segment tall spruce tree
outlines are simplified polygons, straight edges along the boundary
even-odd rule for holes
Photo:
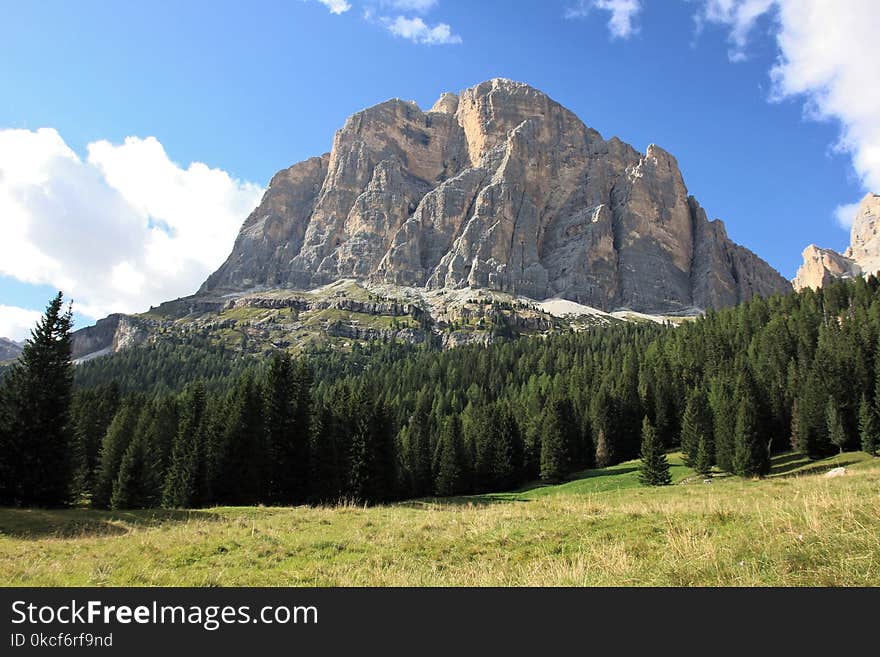
[[[106,509],[111,507],[114,484],[118,478],[120,464],[137,429],[140,421],[143,404],[143,396],[138,394],[131,394],[123,400],[118,411],[111,422],[102,441],[93,494],[91,498],[91,505],[96,508]]]
[[[737,386],[739,398],[734,429],[733,473],[743,477],[752,477],[763,476],[769,472],[770,462],[767,446],[760,431],[755,397],[750,386],[746,384]]]
[[[139,509],[159,507],[162,497],[162,482],[161,464],[157,454],[148,442],[149,434],[140,430],[129,443],[120,462],[116,479],[113,486],[110,506],[114,509]]]
[[[557,398],[548,405],[542,421],[543,431],[541,441],[541,479],[548,482],[561,482],[571,471],[571,452],[573,419],[571,415],[571,405],[565,399]]]
[[[706,396],[700,387],[695,387],[689,392],[682,421],[680,438],[681,448],[686,465],[693,466],[696,462],[700,441],[706,443],[705,449],[708,455],[712,450],[712,441],[713,431],[711,410]]]
[[[848,438],[841,414],[833,398],[829,397],[826,407],[826,424],[829,440],[831,444],[838,448],[840,454],[842,453],[848,442]]]
[[[309,419],[311,414],[309,390],[312,376],[304,363],[295,363],[288,352],[276,353],[268,368],[265,391],[265,417],[267,452],[270,465],[270,475],[268,483],[268,499],[275,504],[300,504],[307,501],[309,488]]]
[[[170,463],[163,486],[162,505],[167,508],[187,508],[196,504],[199,496],[200,478],[204,456],[202,446],[205,425],[206,395],[204,382],[195,382],[183,393],[180,405],[180,418],[178,431],[172,447]]]
[[[712,469],[714,456],[713,451],[710,445],[710,439],[704,436],[699,439],[699,441],[695,458],[692,466],[696,472],[704,476],[710,475]]]
[[[458,495],[467,491],[467,480],[465,472],[466,467],[463,453],[461,421],[457,415],[453,414],[446,420],[438,442],[435,464],[435,494],[442,496]]]
[[[640,455],[641,461],[640,465],[639,480],[643,485],[654,486],[667,485],[671,483],[671,477],[669,465],[663,443],[648,417],[644,416],[642,426],[641,450]]]
[[[73,380],[71,348],[72,308],[63,309],[63,294],[58,292],[32,331],[19,358],[2,379],[0,418],[0,504],[49,507],[67,504],[71,493],[72,468],[70,412]]]

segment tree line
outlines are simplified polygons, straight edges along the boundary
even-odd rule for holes
[[[72,366],[64,364],[64,313],[50,309],[0,388],[2,504],[88,503],[101,508],[187,507],[220,504],[331,504],[341,499],[374,502],[413,497],[510,490],[533,480],[562,481],[578,471],[642,457],[644,484],[668,484],[667,449],[680,448],[688,465],[702,473],[719,470],[747,477],[767,475],[772,454],[793,448],[813,458],[860,448],[875,455],[880,437],[880,347],[880,284],[871,276],[781,297],[761,298],[673,327],[647,323],[627,323],[530,339],[512,339],[448,350],[390,344],[356,345],[352,351],[311,350],[296,358],[284,352],[242,364],[225,376],[218,361],[208,382],[197,373],[206,369],[189,346],[173,377],[183,388],[145,382],[138,388],[136,369],[126,370],[125,361],[155,372],[172,372],[177,347],[140,347],[90,364],[89,386],[72,386]],[[38,495],[34,474],[17,475],[38,450],[55,454],[36,469],[55,482]],[[45,335],[52,334],[56,357],[36,357],[49,343]],[[53,413],[36,411],[42,403]]]

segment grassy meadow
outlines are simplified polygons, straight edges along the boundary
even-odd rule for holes
[[[679,455],[670,455],[674,485],[649,489],[638,485],[638,463],[633,461],[602,470],[585,471],[562,485],[529,487],[515,492],[437,500],[422,500],[368,508],[346,505],[330,508],[215,508],[187,511],[103,512],[83,509],[55,510],[0,509],[0,585],[202,585],[243,586],[554,585],[783,586],[880,585],[880,461],[861,453],[849,453],[812,463],[793,453],[775,457],[772,476],[759,481],[717,476],[708,484],[682,464]],[[846,475],[828,478],[822,472],[845,464]]]

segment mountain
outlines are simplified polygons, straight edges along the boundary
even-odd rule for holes
[[[495,78],[456,94],[446,93],[425,113],[414,102],[393,99],[352,115],[335,135],[331,152],[294,165],[275,174],[260,204],[246,220],[226,262],[202,284],[200,296],[269,288],[312,289],[346,277],[369,283],[436,289],[483,288],[536,299],[560,298],[604,310],[625,309],[658,314],[729,306],[757,295],[789,292],[792,286],[758,256],[730,241],[720,220],[710,221],[695,197],[689,196],[675,157],[653,144],[643,154],[616,138],[606,140],[565,108],[529,85]]]
[[[862,275],[875,274],[880,272],[880,194],[869,193],[862,200],[853,222],[849,247],[843,254],[811,244],[803,252],[804,261],[792,283],[795,289],[799,290],[807,287],[818,288],[834,280]]]
[[[347,346],[354,340],[429,342],[448,347],[511,335],[536,335],[628,320],[680,321],[705,309],[730,306],[755,296],[791,292],[791,285],[758,256],[729,240],[721,220],[710,221],[696,199],[688,194],[675,157],[653,144],[643,154],[616,138],[607,140],[545,94],[521,83],[496,78],[455,94],[444,93],[427,113],[410,101],[393,99],[352,115],[335,135],[331,152],[296,164],[274,175],[258,207],[246,218],[227,261],[192,296],[170,301],[139,315],[112,315],[74,334],[74,355],[80,362],[155,338],[205,338],[212,344],[252,353],[317,345]]]
[[[22,346],[20,343],[4,337],[0,337],[0,362],[18,358],[22,351]]]

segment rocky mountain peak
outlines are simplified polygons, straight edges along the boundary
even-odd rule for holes
[[[480,287],[536,298],[558,297],[603,309],[626,308],[642,311],[669,311],[727,306],[758,294],[790,291],[790,285],[760,258],[729,241],[721,222],[709,222],[703,209],[688,193],[675,157],[653,143],[643,154],[615,137],[606,141],[571,112],[531,86],[497,77],[454,94],[444,92],[427,113],[412,102],[392,99],[352,115],[334,137],[331,153],[295,165],[275,175],[262,201],[246,221],[228,259],[202,286],[202,295],[276,287],[308,289],[344,278],[424,288]]]
[[[849,247],[841,254],[831,249],[820,248],[811,244],[803,252],[803,262],[791,284],[798,290],[808,287],[817,288],[837,279],[854,277],[860,275],[877,274],[880,270],[880,194],[868,193],[861,201],[853,222]]]

